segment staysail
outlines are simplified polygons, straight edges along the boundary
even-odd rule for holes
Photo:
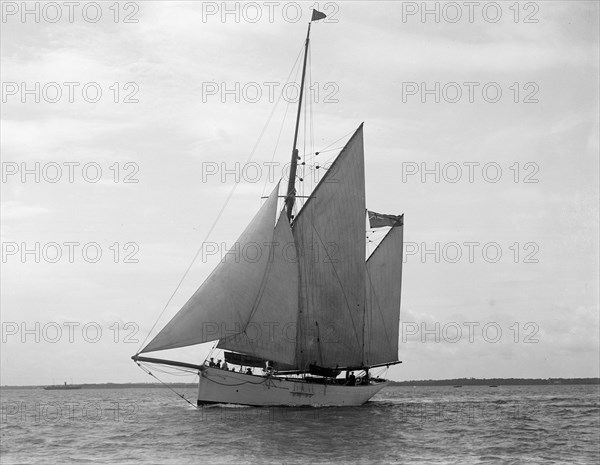
[[[271,255],[257,301],[245,325],[243,332],[220,340],[218,347],[290,365],[289,368],[295,368],[296,348],[296,323],[298,311],[298,268],[296,256],[296,250],[290,226],[286,213],[282,211],[274,231],[271,249]]]
[[[140,353],[183,347],[223,338],[243,331],[260,297],[263,282],[269,263],[269,247],[263,245],[271,243],[273,239],[274,223],[276,217],[279,183],[236,242],[235,253],[228,253],[206,280],[174,317]],[[240,251],[256,249],[260,252],[249,257],[242,256]]]
[[[300,286],[298,325],[297,364],[299,369],[307,369],[310,364],[326,367],[360,366],[363,362],[363,330],[365,291],[365,189],[363,137],[363,128],[361,124],[326,173],[294,220],[292,230],[299,254]]]
[[[398,357],[399,317],[400,309],[403,251],[403,217],[401,215],[366,262],[366,301],[365,324],[365,365],[373,365],[397,361]]]

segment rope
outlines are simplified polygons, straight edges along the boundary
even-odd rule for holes
[[[157,377],[148,369],[143,366],[138,362],[137,365],[145,372],[154,378],[160,383],[186,402],[191,405],[198,410],[198,406],[193,403],[187,399],[186,399],[184,395],[179,393],[172,388]]]
[[[204,245],[208,240],[234,194],[240,182],[236,182],[233,186],[204,239],[195,254],[192,260],[179,281],[175,289],[170,296],[155,322],[139,347],[137,353],[139,353],[144,345],[145,345],[150,335],[156,326],[184,281],[196,260],[202,251]],[[246,164],[251,161],[257,148],[260,143],[273,116],[278,105],[275,105],[272,110],[246,162]],[[281,99],[281,94],[278,101]]]
[[[219,385],[226,386],[240,386],[246,384],[260,385],[266,383],[266,382],[268,378],[267,378],[259,383],[249,382],[251,381],[245,381],[241,383],[235,384],[222,383],[210,378],[206,377],[205,377],[207,380]]]
[[[217,346],[220,340],[216,340],[213,344],[213,345],[209,352],[204,361],[208,360],[214,353],[216,349],[217,351]]]
[[[336,147],[327,149],[323,149],[318,151],[318,154],[335,150],[340,150],[345,147],[343,146],[338,146],[340,147]],[[317,152],[312,152],[311,150],[311,152],[304,154],[304,156],[309,157],[313,157],[313,159],[316,155],[314,154]]]
[[[205,376],[205,379],[219,385],[224,386],[228,386],[233,387],[240,386],[245,384],[249,384],[258,385],[266,384],[270,387],[281,389],[287,389],[282,387],[277,386],[272,382],[272,378],[271,376],[267,376],[264,380],[258,383],[256,383],[249,381],[245,381],[241,383],[236,384],[222,383],[210,378],[207,376]]]
[[[271,158],[271,165],[274,161],[275,157],[280,140],[283,130],[286,119],[292,102],[288,99],[286,108],[283,119],[281,124],[276,142]],[[302,52],[302,46],[289,73],[285,82],[287,83],[291,82],[290,79],[293,72],[300,59]],[[265,196],[265,192],[267,188],[268,178],[267,176],[263,187],[263,191],[261,196]],[[283,91],[279,96],[275,104],[275,109],[280,101],[283,95]],[[294,78],[294,82],[296,82],[300,68],[298,67]]]

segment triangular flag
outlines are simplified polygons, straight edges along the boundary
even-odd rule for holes
[[[311,21],[317,21],[326,17],[327,15],[319,11],[313,9],[313,11]]]

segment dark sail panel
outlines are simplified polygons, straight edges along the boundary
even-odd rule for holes
[[[224,353],[225,361],[229,364],[238,365],[246,367],[265,368],[266,366],[267,360],[261,358],[246,354],[225,351]],[[270,365],[275,371],[282,370],[290,370],[294,368],[294,366],[282,363],[270,361]]]
[[[321,367],[310,363],[309,368],[309,373],[312,374],[319,376],[326,377],[330,377],[334,378],[338,376],[341,372],[341,370],[337,369],[327,368]]]
[[[233,352],[224,352],[225,361],[229,364],[239,365],[241,366],[252,367],[265,368],[266,364],[266,360],[256,357],[249,355],[241,354]]]

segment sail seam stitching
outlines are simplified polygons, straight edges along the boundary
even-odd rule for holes
[[[353,318],[348,300],[346,293],[334,264],[330,262],[331,268],[333,269],[335,276],[343,295],[353,328],[356,337],[358,340],[359,335]],[[322,246],[325,247],[325,246],[318,232],[312,223],[311,224],[312,228],[316,234]]]

